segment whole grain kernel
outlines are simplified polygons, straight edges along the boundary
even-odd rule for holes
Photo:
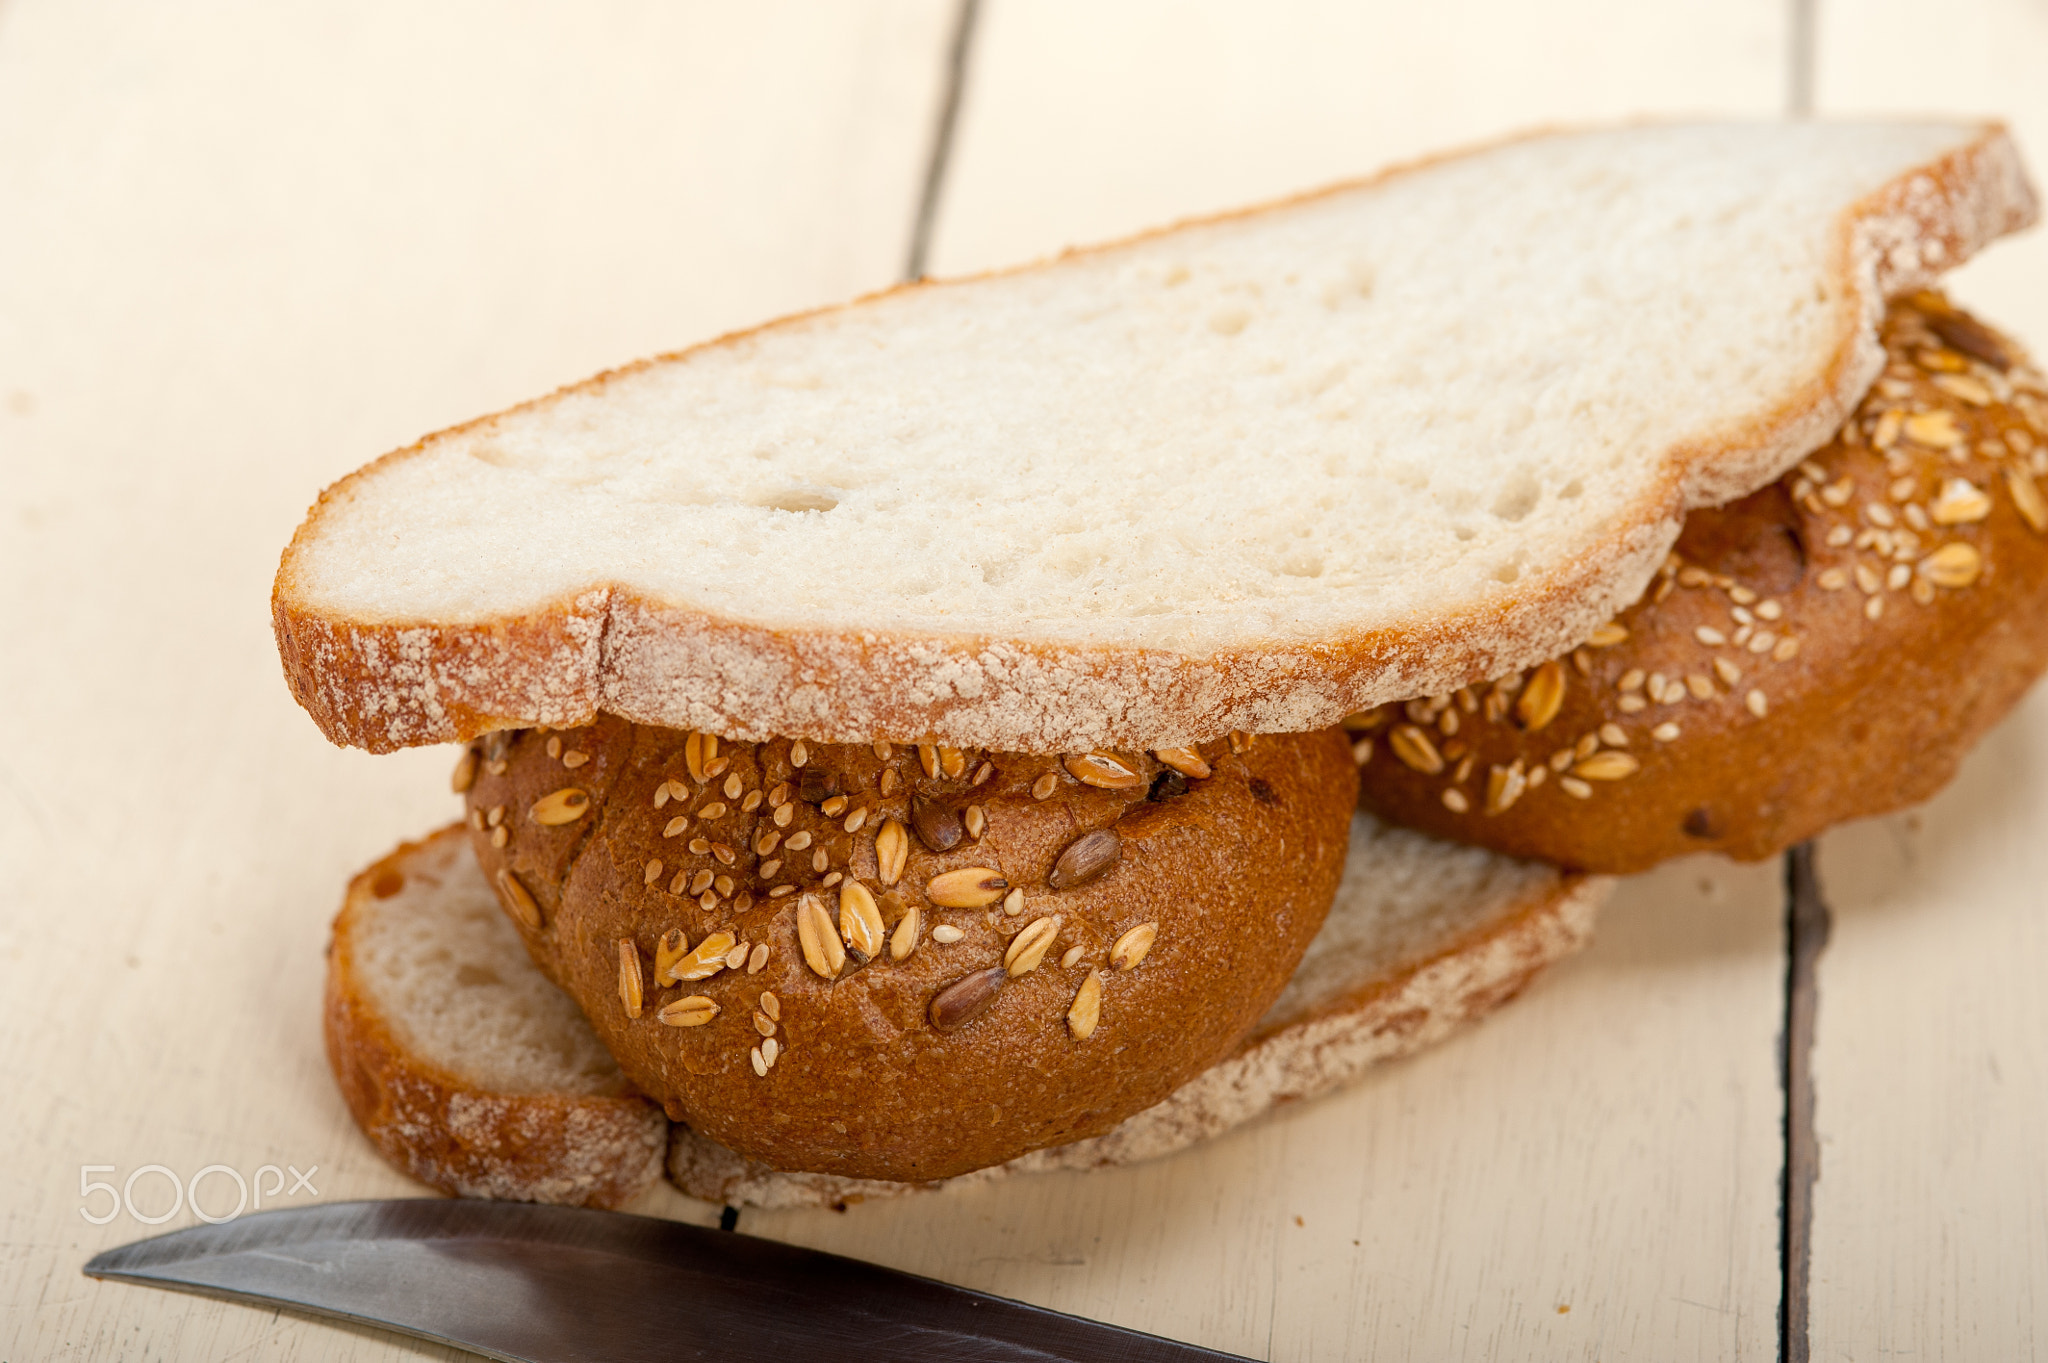
[[[1930,508],[1933,521],[1943,526],[1976,522],[1985,519],[1991,510],[1990,497],[1965,478],[1951,478],[1946,480],[1940,493]]]
[[[1625,752],[1605,750],[1573,766],[1573,775],[1584,780],[1613,781],[1623,779],[1635,773],[1640,765],[1636,758]]]
[[[671,970],[689,951],[689,944],[683,929],[675,928],[665,933],[657,942],[655,957],[655,981],[658,987],[671,982]]]
[[[2014,465],[2006,468],[2005,475],[2009,495],[2028,526],[2037,534],[2048,534],[2048,501],[2032,477],[2026,470]]]
[[[1099,1023],[1103,978],[1099,971],[1091,971],[1078,988],[1066,1016],[1067,1027],[1076,1040],[1085,1041],[1091,1037]]]
[[[1058,781],[1056,776],[1052,773],[1048,772],[1037,778],[1031,786],[1031,793],[1034,798],[1041,801],[1050,797],[1057,788]]]
[[[900,821],[892,817],[885,820],[876,836],[875,851],[879,881],[886,887],[893,886],[901,879],[907,860],[909,845],[906,830]]]
[[[1113,828],[1102,828],[1085,833],[1068,844],[1059,854],[1047,876],[1047,883],[1053,890],[1067,890],[1089,883],[1110,871],[1120,860],[1122,848],[1121,838]]]
[[[1509,767],[1494,766],[1489,769],[1486,800],[1486,814],[1498,815],[1512,806],[1526,790],[1527,780],[1523,762],[1518,758]]]
[[[964,935],[961,929],[949,924],[939,924],[932,929],[931,936],[933,941],[942,944],[952,944],[961,940]]]
[[[1562,776],[1559,781],[1560,787],[1568,794],[1580,799],[1590,798],[1594,792],[1592,786],[1579,778],[1571,776]]]
[[[1967,587],[1976,581],[1982,570],[1982,557],[1972,545],[1958,541],[1943,545],[1921,560],[1918,566],[1921,574],[1938,587],[1957,589]]]
[[[919,938],[922,920],[922,910],[914,904],[907,907],[889,935],[888,946],[891,959],[899,962],[905,960],[915,951]]]
[[[1515,705],[1515,716],[1521,727],[1530,732],[1540,731],[1554,719],[1561,708],[1565,695],[1566,683],[1564,670],[1556,660],[1550,660],[1536,669]]]
[[[835,979],[845,964],[846,952],[821,899],[816,895],[806,893],[799,901],[797,912],[797,925],[800,947],[806,964],[816,975],[828,980]]]
[[[1012,977],[1028,974],[1038,967],[1056,939],[1062,923],[1062,916],[1054,915],[1036,919],[1019,931],[1011,940],[1004,956],[1004,967]]]
[[[467,793],[473,786],[479,762],[478,754],[474,748],[465,748],[459,757],[451,775],[450,784],[452,792],[459,795]]]
[[[850,802],[849,797],[842,794],[832,796],[822,801],[819,807],[822,814],[829,818],[837,818],[846,810]]]
[[[1164,765],[1190,779],[1207,779],[1212,773],[1211,765],[1194,749],[1189,747],[1170,747],[1153,750],[1153,757]]]
[[[670,978],[678,982],[699,980],[711,977],[727,967],[726,957],[732,952],[737,944],[735,934],[721,930],[709,934],[689,952],[675,962],[670,971]]]
[[[859,881],[849,880],[840,885],[840,933],[847,946],[864,958],[871,959],[880,953],[885,941],[885,929],[879,910],[871,893]]]
[[[1105,789],[1131,789],[1143,784],[1143,777],[1137,770],[1113,753],[1096,751],[1082,754],[1070,754],[1063,758],[1063,764],[1069,773],[1084,784]]]
[[[928,779],[937,780],[940,776],[940,760],[937,746],[933,744],[918,744],[917,749],[918,759],[921,768]]]
[[[711,756],[715,756],[716,739],[694,731],[688,734],[685,741],[685,763],[691,779],[700,785],[706,782],[705,764],[708,759],[706,750],[708,741]]]
[[[1228,740],[1231,751],[1234,755],[1241,755],[1250,750],[1254,743],[1254,735],[1246,731],[1233,729],[1228,736]]]
[[[1388,736],[1389,746],[1400,761],[1411,769],[1427,775],[1438,775],[1444,768],[1444,760],[1426,731],[1413,724],[1405,724],[1392,729]]]
[[[620,938],[617,943],[619,964],[618,990],[626,1015],[633,1020],[641,1017],[643,1006],[643,984],[640,958],[636,947],[630,938]]]
[[[508,868],[500,867],[494,878],[501,901],[512,916],[530,931],[539,931],[543,925],[543,917],[537,902],[517,876]]]
[[[1469,799],[1458,789],[1451,787],[1442,791],[1440,798],[1445,807],[1455,813],[1463,814],[1469,811],[1470,807]]]
[[[944,908],[984,908],[1001,900],[1009,887],[1009,882],[993,869],[984,867],[968,867],[942,873],[932,878],[927,884],[927,896],[934,905]]]
[[[1630,636],[1627,628],[1616,622],[1611,621],[1595,629],[1586,642],[1597,648],[1605,648],[1617,645],[1625,641]]]
[[[941,774],[948,779],[958,779],[966,772],[966,757],[960,748],[937,744],[937,750]]]
[[[676,1027],[693,1027],[707,1024],[717,1017],[722,1010],[717,1002],[706,996],[696,995],[676,999],[659,1009],[656,1016],[663,1024]]]
[[[1157,940],[1158,926],[1157,921],[1147,921],[1130,928],[1116,939],[1109,952],[1109,963],[1112,969],[1121,972],[1136,968],[1148,955]]]
[[[1008,975],[1003,967],[997,966],[965,976],[947,985],[935,995],[929,1007],[928,1014],[934,1028],[942,1032],[950,1032],[964,1026],[987,1009],[995,1000]]]

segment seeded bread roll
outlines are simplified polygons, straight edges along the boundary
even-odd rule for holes
[[[1882,331],[1888,366],[1837,437],[1776,483],[1727,507],[1692,512],[1675,549],[1645,596],[1570,655],[1493,683],[1354,716],[1364,807],[1411,826],[1504,852],[1603,872],[1632,873],[1670,857],[1709,849],[1758,860],[1845,819],[1881,813],[1928,798],[1951,779],[1962,756],[2048,666],[2048,388],[2016,345],[1930,292],[1892,303]]]
[[[332,933],[324,1011],[327,1054],[350,1112],[381,1153],[404,1173],[455,1195],[608,1207],[630,1200],[658,1177],[669,1126],[658,1107],[634,1093],[569,999],[536,975],[477,871],[459,825],[393,852],[353,878]]]
[[[540,964],[579,1002],[631,1081],[712,1140],[775,1168],[894,1180],[939,1179],[1101,1133],[1167,1095],[1228,1051],[1276,998],[1326,914],[1343,865],[1356,776],[1341,732],[1224,740],[1193,750],[1032,756],[923,747],[739,744],[607,718],[579,730],[496,735],[473,748],[461,767],[478,857]]]

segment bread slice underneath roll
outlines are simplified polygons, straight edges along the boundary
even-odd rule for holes
[[[594,1206],[618,1206],[649,1186],[659,1173],[669,1123],[659,1107],[632,1090],[575,1005],[537,970],[476,865],[460,823],[393,852],[354,877],[333,928],[325,1001],[328,1057],[352,1114],[388,1160],[424,1183],[457,1195]]]
[[[404,846],[356,877],[336,926],[328,980],[327,1030],[330,1059],[356,1119],[391,1162],[429,1184],[462,1195],[617,1206],[652,1181],[666,1134],[670,1176],[686,1194],[714,1202],[778,1207],[837,1204],[938,1186],[773,1171],[666,1120],[651,1102],[630,1093],[582,1015],[532,964],[461,839],[459,826]],[[1328,1092],[1376,1063],[1423,1047],[1514,997],[1544,967],[1584,945],[1611,883],[1389,827],[1359,814],[1342,883],[1330,914],[1277,1003],[1227,1059],[1103,1136],[1021,1157],[962,1179],[1130,1163],[1166,1154],[1251,1120],[1282,1103]]]

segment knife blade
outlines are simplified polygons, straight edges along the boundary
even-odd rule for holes
[[[919,1363],[1191,1363],[1235,1357],[778,1241],[623,1213],[493,1201],[407,1199],[334,1203],[258,1213],[224,1223],[187,1228],[105,1251],[84,1265],[86,1275],[186,1290],[376,1325],[519,1363],[701,1359],[802,1363],[814,1359],[915,1359]]]

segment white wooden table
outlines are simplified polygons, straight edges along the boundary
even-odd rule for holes
[[[1532,124],[1670,111],[1776,115],[1799,87],[1822,109],[1998,112],[2048,158],[2048,12],[2038,0],[1826,3],[1802,44],[1789,1],[1229,5],[988,0],[956,71],[954,0],[798,4],[441,4],[7,0],[0,8],[0,571],[0,709],[11,721],[0,759],[0,1360],[88,1357],[346,1359],[441,1355],[398,1337],[82,1278],[86,1256],[151,1231],[80,1184],[125,1181],[141,1215],[170,1208],[170,1175],[293,1167],[326,1199],[416,1194],[353,1130],[321,1057],[317,1005],[326,923],[349,871],[451,814],[442,752],[376,758],[329,748],[284,692],[265,601],[276,554],[317,489],[378,451],[613,363],[889,283],[906,270],[949,87],[963,95],[923,249],[934,273],[968,271],[1369,170],[1386,161]],[[1780,1352],[1786,914],[1780,868],[1696,860],[1624,885],[1595,945],[1490,1024],[1343,1093],[1163,1163],[809,1213],[746,1213],[742,1228],[1261,1358],[1763,1358]],[[2048,693],[1996,732],[1950,791],[1922,810],[1829,834],[1818,856],[1835,928],[1819,967],[1815,1084],[1819,1174],[1808,1241],[1812,1357],[2021,1358],[2048,1346],[2048,989]],[[2037,233],[1958,275],[1959,294],[2048,349],[2048,242]],[[706,1223],[719,1212],[662,1188],[640,1209]],[[232,1206],[232,1180],[213,1174],[202,1205]]]

